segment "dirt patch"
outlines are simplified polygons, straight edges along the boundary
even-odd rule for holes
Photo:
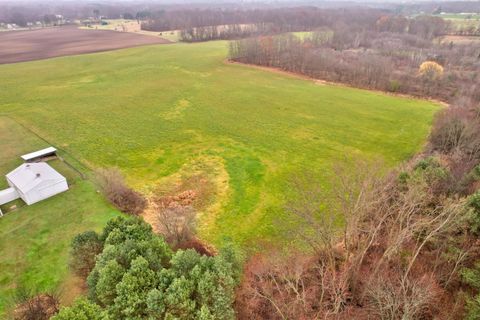
[[[0,32],[0,64],[20,62],[50,58],[55,57],[98,52],[145,45],[160,44],[170,43],[170,41],[160,38],[125,32],[119,32],[104,30],[88,30],[80,29],[75,26],[67,26],[69,27],[50,28],[28,31],[22,31]]]
[[[183,177],[175,182],[158,187],[148,199],[149,204],[143,215],[144,220],[150,224],[155,232],[164,236],[166,240],[175,250],[182,249],[193,249],[203,255],[212,256],[216,254],[215,248],[202,241],[195,235],[197,215],[210,204],[214,195],[214,185],[204,174],[195,174],[187,177]]]
[[[211,200],[213,193],[213,187],[211,182],[204,176],[200,174],[197,174],[189,177],[185,177],[179,181],[178,180],[173,184],[167,184],[157,188],[148,199],[148,206],[143,215],[144,220],[151,224],[155,232],[159,232],[157,220],[158,219],[157,214],[158,210],[168,208],[170,209],[186,207],[191,207],[197,212],[205,208]]]
[[[184,191],[179,193],[179,194],[171,196],[164,196],[159,198],[157,202],[158,202],[161,207],[166,208],[174,208],[188,206],[192,206],[193,202],[196,200],[197,196],[197,192],[194,190],[188,190]]]
[[[211,201],[214,192],[214,188],[213,184],[206,175],[199,173],[201,174],[194,174],[190,176],[184,177],[177,181],[172,185],[163,185],[155,190],[153,200],[159,205],[166,208],[173,208],[183,206],[192,206],[195,210],[200,211],[204,209]]]
[[[62,305],[70,306],[74,302],[76,298],[87,294],[88,288],[85,280],[72,274],[67,277],[67,278],[61,285],[58,291],[60,297],[60,301]]]

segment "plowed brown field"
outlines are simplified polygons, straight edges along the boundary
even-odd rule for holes
[[[0,64],[28,61],[63,56],[97,52],[144,45],[169,43],[170,41],[157,37],[150,36],[131,33],[100,30],[88,30],[80,29],[75,26],[50,28],[28,31],[22,31],[0,32]]]

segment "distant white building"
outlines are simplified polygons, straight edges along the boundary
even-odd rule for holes
[[[42,162],[37,163],[25,163],[6,175],[7,182],[11,188],[1,191],[11,198],[17,193],[17,198],[21,198],[26,204],[30,205],[48,198],[60,193],[68,190],[68,185],[65,177],[63,176],[46,163]]]

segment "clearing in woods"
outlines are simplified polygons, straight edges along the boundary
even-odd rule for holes
[[[126,174],[129,184],[145,194],[184,192],[208,195],[199,208],[199,231],[202,238],[217,245],[229,237],[240,245],[255,249],[261,247],[261,241],[277,241],[284,238],[275,220],[282,215],[286,197],[290,191],[284,182],[288,176],[308,170],[314,172],[321,183],[325,183],[333,165],[350,157],[381,158],[390,166],[408,158],[421,148],[429,131],[433,115],[441,107],[431,102],[400,97],[339,86],[317,85],[311,81],[226,62],[227,41],[194,44],[177,43],[166,46],[147,46],[116,51],[0,66],[0,104],[2,111],[76,157],[90,167],[118,167]],[[185,181],[204,181],[200,191],[191,186],[182,190]],[[5,228],[0,220],[0,231]]]

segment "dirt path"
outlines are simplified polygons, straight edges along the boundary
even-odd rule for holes
[[[48,28],[26,31],[22,31],[0,32],[0,64],[20,62],[87,53],[91,53],[125,48],[146,45],[171,43],[169,41],[159,37],[154,37],[133,33],[109,31],[105,30],[88,30],[80,29],[76,26],[67,26],[69,27]]]

